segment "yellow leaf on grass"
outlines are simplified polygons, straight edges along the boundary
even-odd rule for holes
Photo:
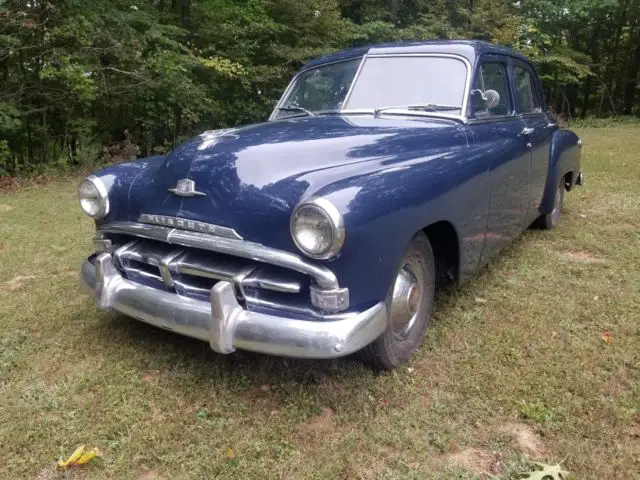
[[[84,453],[76,462],[77,465],[83,465],[87,463],[96,457],[101,456],[101,453],[97,448],[93,448],[93,449]]]
[[[72,454],[66,461],[62,461],[62,460],[57,463],[58,468],[60,468],[64,469],[75,463],[82,455],[86,446],[82,445],[78,447],[75,450]]]
[[[101,455],[100,451],[96,447],[89,451],[85,451],[85,445],[82,445],[77,448],[67,460],[57,462],[57,467],[60,469],[66,469],[74,466],[83,465],[87,463],[97,456]]]

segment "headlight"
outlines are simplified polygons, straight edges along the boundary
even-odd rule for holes
[[[102,219],[109,213],[109,202],[107,190],[103,182],[98,177],[90,176],[81,182],[78,189],[78,197],[82,210],[88,215],[97,219]]]
[[[290,223],[291,234],[296,245],[304,254],[317,259],[329,259],[336,255],[344,243],[345,233],[342,215],[330,201],[324,198],[319,197],[309,199],[297,206],[292,215]]]

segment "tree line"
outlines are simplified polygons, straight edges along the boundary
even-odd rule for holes
[[[0,175],[10,175],[71,166],[91,166],[98,158],[125,159],[169,150],[183,139],[200,131],[258,121],[267,117],[293,73],[310,58],[351,46],[408,39],[475,38],[511,46],[534,60],[542,77],[548,104],[558,115],[568,118],[591,116],[632,115],[640,114],[640,0],[126,0],[0,0]]]

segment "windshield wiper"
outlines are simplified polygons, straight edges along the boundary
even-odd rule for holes
[[[385,111],[390,110],[400,109],[414,111],[430,111],[428,112],[447,111],[459,110],[462,108],[459,106],[450,105],[434,104],[415,104],[413,105],[402,105],[392,106],[380,108],[375,109],[374,114],[376,116]]]
[[[286,106],[277,107],[277,110],[288,111],[295,111],[306,114],[308,116],[314,116],[316,115],[312,112],[302,107],[297,106],[293,105],[284,105]]]

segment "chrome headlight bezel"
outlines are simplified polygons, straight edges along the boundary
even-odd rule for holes
[[[84,212],[84,213],[93,218],[99,220],[104,218],[109,212],[110,205],[108,195],[108,191],[101,179],[93,175],[91,175],[82,181],[78,187],[78,198],[81,208]],[[83,200],[89,200],[91,197],[81,197],[81,189],[83,185],[89,185],[95,192],[94,198],[97,203],[97,212],[92,213],[86,209],[83,204]]]
[[[308,257],[320,260],[326,260],[335,257],[342,247],[345,239],[345,232],[343,216],[331,201],[322,197],[311,197],[298,204],[292,213],[290,220],[290,233],[293,240],[298,249]],[[298,238],[297,231],[297,222],[301,213],[305,208],[310,208],[321,214],[329,223],[331,227],[331,241],[329,245],[320,251],[313,252],[303,246]]]

